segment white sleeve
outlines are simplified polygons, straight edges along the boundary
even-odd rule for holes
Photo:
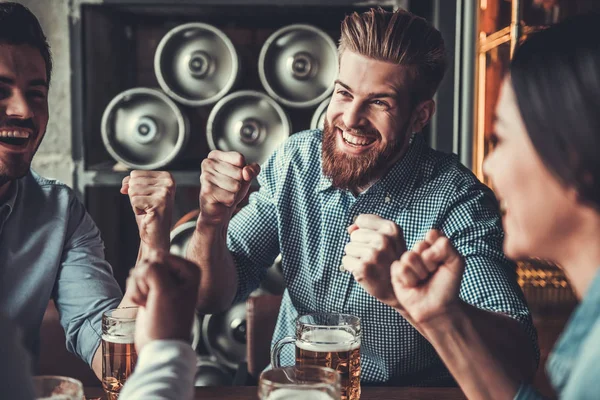
[[[14,323],[4,316],[0,314],[0,388],[2,388],[2,396],[6,395],[9,399],[34,399],[34,395],[30,367],[30,357],[22,344],[22,340],[21,332]]]
[[[139,355],[134,372],[124,386],[119,397],[122,400],[146,399],[151,400],[188,400],[194,398],[194,381],[196,369],[196,354],[188,343],[178,340],[156,340],[147,344]]]

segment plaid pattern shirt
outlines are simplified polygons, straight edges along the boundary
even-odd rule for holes
[[[265,163],[259,176],[260,190],[250,196],[249,203],[231,221],[228,231],[228,245],[236,264],[239,280],[236,301],[242,301],[258,286],[276,257],[281,253],[283,274],[286,286],[272,343],[286,336],[294,336],[296,316],[313,312],[335,312],[352,314],[361,317],[363,333],[361,348],[361,380],[363,384],[420,385],[453,385],[453,380],[432,346],[398,313],[370,295],[347,273],[341,272],[339,268],[349,236],[346,229],[359,214],[370,213],[395,222],[403,231],[408,249],[424,238],[425,233],[433,228],[442,230],[465,260],[466,266],[459,293],[463,300],[479,308],[504,313],[520,321],[531,336],[532,344],[537,350],[537,340],[530,314],[516,280],[515,266],[502,253],[503,232],[496,201],[491,191],[452,155],[443,154],[428,147],[420,135],[415,135],[405,156],[381,179],[357,197],[350,192],[333,187],[330,180],[322,174],[321,155],[322,131],[312,130],[293,134]],[[286,346],[281,356],[282,365],[294,363],[294,346]]]

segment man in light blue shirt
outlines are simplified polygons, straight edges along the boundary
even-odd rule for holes
[[[162,252],[151,251],[137,266],[128,283],[128,292],[133,300],[139,307],[136,329],[135,344],[139,355],[135,371],[127,380],[120,394],[119,399],[189,400],[193,398],[196,359],[194,350],[186,339],[191,328],[198,288],[199,274],[197,266],[178,257]],[[30,377],[29,364],[30,358],[23,347],[21,342],[18,328],[0,312],[0,382],[3,398],[26,400],[35,398]]]
[[[97,375],[101,375],[100,339],[101,335],[101,315],[105,310],[132,304],[127,295],[123,296],[104,257],[104,248],[98,229],[70,188],[56,181],[43,178],[29,169],[31,161],[44,136],[49,116],[47,98],[52,66],[49,46],[36,17],[24,6],[14,3],[0,3],[0,311],[16,322],[23,329],[25,345],[35,356],[38,352],[39,330],[49,299],[55,300],[66,336],[67,348],[91,365]],[[125,180],[121,192],[129,195],[137,220],[141,238],[140,258],[151,248],[168,249],[168,231],[174,192],[174,183],[169,173],[133,171]]]

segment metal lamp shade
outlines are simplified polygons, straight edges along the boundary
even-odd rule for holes
[[[170,253],[181,257],[185,257],[188,244],[191,238],[196,226],[196,219],[182,224],[173,229],[170,234]]]
[[[188,120],[176,104],[167,96],[159,90],[147,88],[134,88],[124,91],[113,98],[104,111],[101,124],[101,133],[104,144],[107,150],[114,159],[133,169],[158,169],[167,165],[179,155],[187,142],[189,137]]]
[[[246,306],[244,301],[236,304],[228,310],[219,314],[206,315],[203,320],[202,327],[202,336],[209,353],[215,357],[219,363],[223,364],[232,369],[236,369],[239,363],[246,360]]]
[[[310,129],[317,129],[324,130],[324,123],[326,116],[328,106],[332,98],[327,98],[317,107],[313,115],[311,122]]]
[[[291,132],[291,124],[287,115],[280,105],[271,98],[262,93],[254,91],[240,91],[231,94],[220,100],[214,107],[209,116],[207,124],[207,140],[210,148],[225,151],[236,151],[244,155],[248,163],[256,162],[262,164],[275,149],[288,138]]]
[[[155,53],[154,66],[156,77],[162,89],[171,97],[181,103],[190,106],[202,106],[214,103],[230,91],[236,81],[239,70],[239,60],[234,46],[226,34],[212,25],[201,23],[188,23],[176,27],[167,33],[161,40]]]
[[[170,253],[185,258],[188,244],[193,234],[196,227],[196,219],[180,224],[171,231],[170,236]],[[276,259],[271,267],[267,270],[267,274],[261,283],[260,288],[256,290],[263,293],[282,294],[285,288],[285,284],[282,272],[281,261],[281,254]]]
[[[267,40],[261,50],[259,58],[259,73],[260,79],[267,93],[281,103],[290,107],[305,108],[314,106],[329,96],[333,89],[338,70],[338,55],[336,46],[332,39],[323,31],[310,25],[300,24],[293,24],[285,27],[273,33]]]
[[[233,379],[231,372],[228,368],[216,361],[215,357],[209,356],[200,356],[197,360],[197,366],[194,385],[196,387],[227,386],[231,386]]]

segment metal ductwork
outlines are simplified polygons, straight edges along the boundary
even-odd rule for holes
[[[255,91],[238,91],[223,98],[213,108],[209,116],[206,130],[208,143],[210,148],[226,151],[236,151],[244,155],[248,163],[256,162],[262,164],[273,152],[276,148],[286,140],[291,133],[291,123],[286,113],[278,103],[265,94]]]
[[[219,386],[230,386],[233,382],[233,377],[231,371],[223,365],[218,362],[213,356],[201,356],[197,358],[197,365],[194,386],[198,387]]]
[[[284,27],[273,33],[264,44],[259,55],[259,77],[267,93],[281,103],[290,107],[305,108],[314,106],[329,96],[333,89],[338,70],[338,56],[337,47],[329,35],[314,26],[302,24],[295,24]]]
[[[104,111],[101,124],[101,131],[102,139],[107,150],[114,159],[133,169],[144,169],[148,170],[162,168],[174,160],[182,151],[189,138],[189,127],[187,118],[173,100],[159,90],[148,88],[135,88],[124,91],[113,98]]]
[[[170,253],[174,254],[181,257],[185,257],[186,253],[187,246],[195,229],[196,223],[196,219],[183,223],[179,225],[171,231],[170,236]]]
[[[236,369],[239,363],[246,360],[246,306],[245,302],[240,302],[231,307],[228,311],[218,314],[205,315],[202,325],[202,336],[205,345],[209,353],[215,357],[218,362],[232,369]]]
[[[171,97],[181,103],[190,106],[202,106],[215,103],[232,89],[237,79],[239,71],[239,59],[234,46],[225,33],[211,25],[203,23],[188,23],[176,27],[167,33],[161,40],[155,53],[154,62],[155,74],[162,89]]]
[[[317,107],[313,115],[311,122],[310,129],[319,129],[323,130],[324,126],[324,122],[326,118],[327,109],[330,102],[332,98],[327,98]]]

